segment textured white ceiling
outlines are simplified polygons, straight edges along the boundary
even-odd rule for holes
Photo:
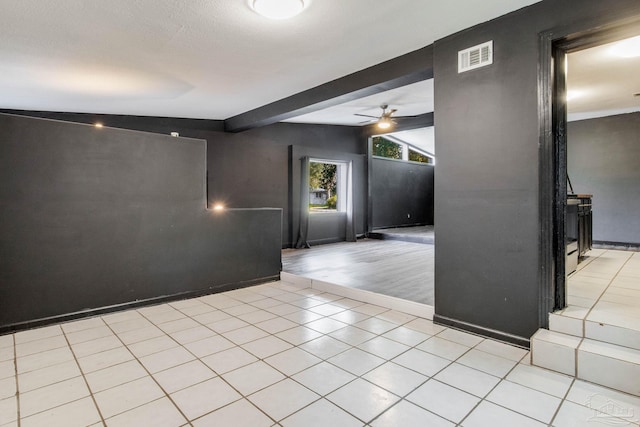
[[[431,44],[436,39],[536,2],[532,0],[452,0],[442,1],[408,0],[379,1],[367,0],[313,0],[302,14],[289,21],[274,21],[263,18],[251,10],[246,0],[1,0],[0,27],[0,108],[224,119]]]
[[[621,42],[615,42],[569,54],[567,64],[567,85],[568,93],[574,95],[568,99],[568,120],[577,120],[640,111],[640,96],[633,95],[640,92],[640,56],[630,58],[620,57],[616,52],[616,47]]]
[[[372,123],[365,117],[354,115],[362,114],[380,117],[382,113],[381,105],[386,104],[391,109],[397,109],[393,116],[413,116],[434,111],[434,80],[430,79],[366,97],[293,118],[285,121],[303,123],[316,123],[340,125],[364,125]]]

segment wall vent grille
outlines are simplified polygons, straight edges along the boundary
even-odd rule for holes
[[[460,73],[468,71],[492,64],[493,62],[493,41],[489,41],[458,52],[458,72]]]

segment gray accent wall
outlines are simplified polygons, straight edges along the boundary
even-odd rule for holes
[[[221,203],[230,208],[279,208],[283,210],[282,229],[282,247],[293,247],[298,236],[293,230],[299,214],[291,211],[292,200],[290,180],[292,176],[290,152],[290,146],[300,150],[314,150],[334,157],[339,154],[359,156],[366,154],[366,139],[360,127],[279,123],[234,134],[223,132],[223,121],[151,117],[3,110],[9,113],[48,118],[87,124],[101,122],[106,126],[165,134],[177,131],[181,136],[207,140],[207,191],[209,204]],[[339,218],[327,224],[324,220],[321,227],[315,227],[314,235],[318,242],[335,241]],[[366,173],[354,177],[354,186],[366,188]],[[356,210],[366,213],[366,189]],[[356,231],[363,234],[365,217],[359,216]]]
[[[634,113],[572,122],[568,124],[568,171],[575,193],[593,194],[593,240],[601,242],[640,245],[640,113]]]
[[[281,267],[281,209],[255,209],[215,212],[206,209],[206,141],[109,128],[96,128],[88,125],[0,114],[0,305],[0,329],[9,329],[72,315],[82,315],[127,304],[211,292],[277,278]]]
[[[217,132],[206,136],[208,143],[209,196],[211,201],[222,200],[232,206],[245,207],[259,207],[266,206],[283,208],[283,247],[293,247],[298,237],[299,189],[292,193],[292,181],[299,185],[301,179],[298,162],[292,164],[291,149],[297,154],[316,156],[322,154],[326,158],[339,160],[346,157],[359,157],[366,152],[366,140],[361,136],[359,128],[346,126],[312,125],[285,123],[276,124],[235,134]],[[339,217],[334,219],[321,228],[313,228],[314,235],[319,242],[335,241],[335,232],[340,222]],[[353,178],[356,186],[366,186],[366,175],[362,174]],[[358,217],[358,230],[363,230],[365,217]],[[362,206],[357,208],[362,212],[365,207],[363,198]]]
[[[539,149],[538,73],[540,32],[566,26],[586,30],[607,23],[640,15],[640,2],[633,0],[547,0],[437,41],[434,46],[436,148],[438,160],[435,182],[435,222],[437,229],[435,252],[435,320],[527,345],[529,337],[539,328],[540,286]],[[490,40],[494,41],[494,60],[493,65],[459,74],[457,70],[457,52]]]
[[[372,158],[371,167],[371,182],[372,224],[373,228],[379,228],[418,225],[433,225],[434,205],[434,165],[379,158]]]

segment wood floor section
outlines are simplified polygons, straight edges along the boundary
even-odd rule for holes
[[[287,249],[282,252],[283,271],[298,275],[354,288],[361,289],[434,306],[434,246],[430,245],[392,240],[363,239],[354,243],[348,242],[316,246],[309,249]]]
[[[392,228],[377,229],[369,233],[369,237],[382,240],[397,240],[416,243],[434,244],[435,240],[434,225],[428,225],[426,226],[402,227]]]

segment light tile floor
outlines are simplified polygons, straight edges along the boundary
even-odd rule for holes
[[[230,426],[234,427],[351,426],[545,426],[638,425],[640,399],[529,365],[528,351],[441,326],[426,320],[307,288],[302,289],[280,281],[249,288],[0,336],[0,427],[59,426]]]
[[[590,310],[586,316],[586,321],[601,322],[624,328],[640,331],[640,252],[634,252],[611,250],[592,250],[589,254],[589,262],[569,279],[568,289],[570,297],[578,295],[577,302]]]

